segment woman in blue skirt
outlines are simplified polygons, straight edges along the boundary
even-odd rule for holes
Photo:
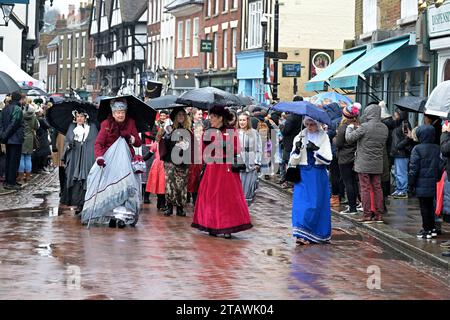
[[[297,243],[302,245],[313,243],[329,243],[331,236],[331,219],[329,179],[327,169],[332,159],[332,153],[329,138],[327,134],[323,129],[320,123],[306,116],[303,121],[305,128],[295,138],[293,144],[293,150],[290,157],[289,164],[290,167],[300,166],[301,181],[294,185],[292,216],[293,228],[293,234],[297,239]]]

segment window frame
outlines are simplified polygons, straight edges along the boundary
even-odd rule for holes
[[[378,13],[377,0],[363,0],[363,34],[369,33],[377,30],[378,26]]]
[[[222,64],[223,68],[226,69],[228,68],[228,40],[229,42],[228,33],[228,29],[224,29],[223,32],[223,36],[222,34],[223,40],[222,38],[223,46],[222,51],[223,55]]]
[[[184,32],[184,25],[183,21],[178,21],[177,26],[177,58],[182,58],[183,56],[183,50]]]
[[[184,57],[190,57],[191,55],[191,29],[192,21],[191,19],[187,19],[186,21],[185,19],[184,34],[185,32],[184,45]]]
[[[413,17],[417,17],[418,13],[418,9],[417,0],[401,0],[401,11],[400,18],[403,19],[407,19]]]
[[[197,17],[193,19],[192,31],[192,56],[195,57],[199,55],[199,51],[198,49],[199,43],[198,39],[199,41],[199,17]]]

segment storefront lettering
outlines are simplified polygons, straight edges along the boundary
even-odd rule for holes
[[[433,26],[441,24],[448,22],[450,22],[450,10],[449,12],[441,13],[436,15],[432,17],[432,22]]]

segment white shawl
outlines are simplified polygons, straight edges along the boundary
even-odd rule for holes
[[[315,163],[317,165],[329,165],[332,160],[332,153],[330,141],[328,136],[325,131],[321,130],[314,134],[308,133],[308,129],[303,129],[294,139],[293,143],[293,147],[290,158],[289,162],[289,166],[306,165],[308,164],[307,157],[307,152],[306,147],[309,141],[310,141],[320,148],[318,151],[314,151]],[[294,153],[296,147],[296,143],[301,139],[302,141],[302,146],[299,154]]]

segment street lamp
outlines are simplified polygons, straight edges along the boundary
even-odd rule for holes
[[[14,7],[14,4],[0,4],[0,8],[1,8],[3,14],[3,18],[5,22],[5,24],[4,25],[2,24],[1,26],[8,26],[8,23],[11,17],[10,17]]]

